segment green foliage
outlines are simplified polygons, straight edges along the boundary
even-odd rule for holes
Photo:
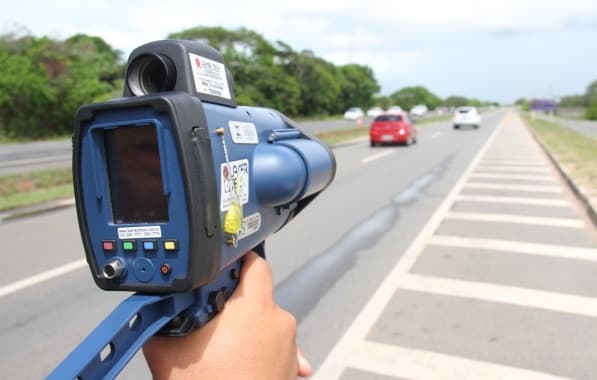
[[[595,104],[592,104],[588,107],[587,108],[585,112],[585,118],[589,120],[597,120],[597,103],[593,103]]]
[[[256,32],[243,28],[229,30],[219,27],[196,27],[171,34],[167,38],[195,40],[207,43],[220,51],[235,81],[235,95],[239,104],[271,107],[291,116],[303,116],[337,114],[354,105],[366,107],[374,103],[373,96],[379,90],[379,86],[374,78],[372,70],[368,67],[359,65],[336,66],[316,56],[310,51],[297,52],[284,42],[278,41],[272,44]]]
[[[450,96],[444,100],[444,105],[448,107],[455,107],[464,106],[468,105],[468,100],[466,97],[460,96]]]
[[[588,86],[584,97],[585,99],[585,103],[587,107],[585,114],[585,118],[591,120],[597,120],[597,79]]]
[[[581,95],[571,95],[569,96],[565,96],[561,98],[559,104],[558,102],[558,106],[563,107],[581,107],[585,106],[585,100],[586,100],[585,96]]]
[[[422,86],[416,86],[412,87],[405,87],[391,94],[392,103],[398,105],[405,110],[409,110],[416,105],[421,104],[426,105],[429,109],[433,109],[440,105],[442,101],[438,96],[430,92],[429,90]]]
[[[58,41],[46,37],[36,38],[28,35],[20,37],[10,34],[0,36],[0,64],[3,69],[0,73],[0,139],[40,138],[71,134],[75,111],[82,104],[106,99],[112,96],[115,87],[122,75],[123,67],[119,62],[119,53],[111,48],[101,39],[78,34],[65,41]]]

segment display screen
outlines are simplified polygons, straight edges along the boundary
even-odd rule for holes
[[[106,154],[107,171],[109,179],[113,221],[118,224],[131,223],[145,223],[168,222],[168,209],[167,200],[164,194],[156,128],[153,124],[144,126],[126,126],[104,131],[104,139]]]

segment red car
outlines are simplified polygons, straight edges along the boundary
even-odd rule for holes
[[[375,118],[370,127],[370,144],[372,147],[378,144],[401,143],[407,145],[417,142],[417,130],[413,123],[405,112],[400,112],[398,113],[385,113]]]

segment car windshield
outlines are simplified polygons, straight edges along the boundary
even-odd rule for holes
[[[458,109],[458,112],[461,113],[467,113],[473,110],[471,109],[473,108],[462,108]]]
[[[398,115],[380,115],[382,116],[378,116],[375,120],[376,122],[380,121],[402,121],[402,116]]]

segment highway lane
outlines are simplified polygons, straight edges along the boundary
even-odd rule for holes
[[[59,140],[27,143],[5,144],[0,144],[0,175],[26,172],[28,171],[70,167],[71,163],[71,156],[72,152],[70,139],[63,139]],[[354,120],[346,120],[342,119],[326,120],[302,121],[297,123],[301,129],[311,134],[315,134],[327,131],[349,129],[361,126],[367,127],[371,122],[373,118],[365,117],[360,125]]]
[[[485,115],[485,123],[480,130],[453,131],[447,122],[421,127],[419,144],[409,147],[386,147],[370,148],[366,141],[334,150],[339,164],[337,177],[332,186],[290,224],[266,242],[268,257],[273,268],[279,302],[295,314],[300,323],[298,339],[316,367],[320,364],[328,352],[448,192],[477,151],[496,126],[503,112]],[[1,297],[0,308],[12,311],[5,315],[0,323],[0,336],[6,344],[0,349],[0,376],[4,378],[38,378],[48,373],[98,321],[104,317],[126,294],[102,292],[95,288],[86,268],[81,267],[63,275]],[[2,254],[6,261],[1,270],[0,286],[5,286],[19,280],[80,259],[82,254],[73,208],[0,225],[0,239],[3,243]],[[136,357],[120,378],[147,378],[147,373],[143,361]]]

